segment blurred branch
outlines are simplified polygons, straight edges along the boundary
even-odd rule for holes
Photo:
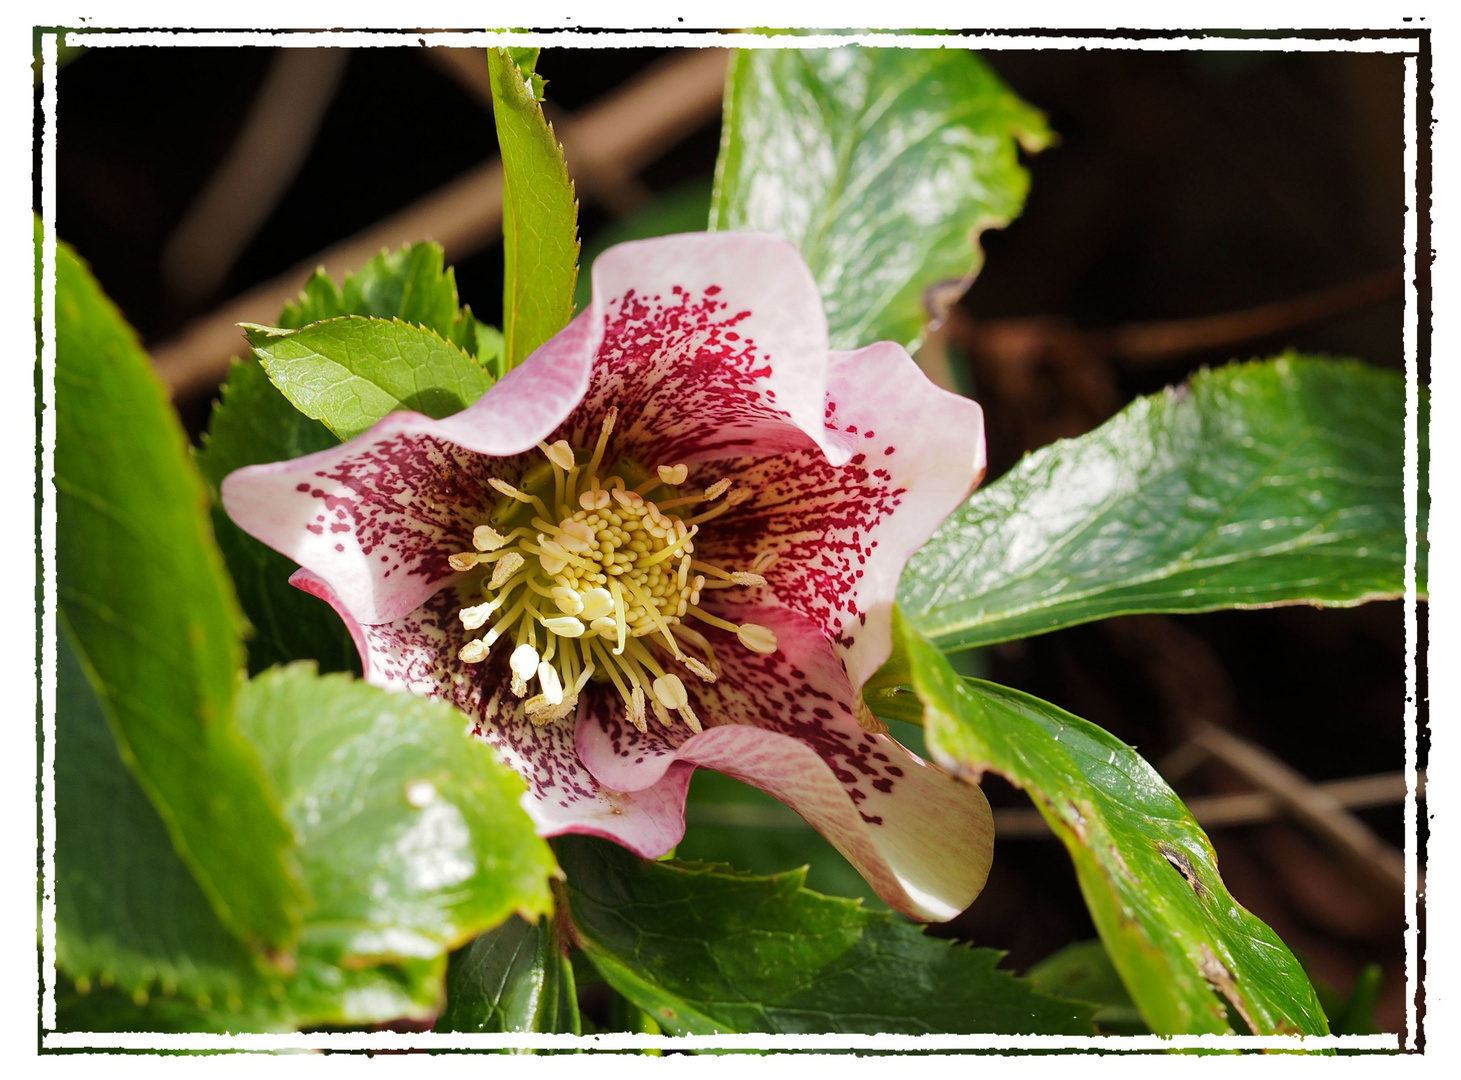
[[[1103,351],[1126,367],[1152,366],[1194,352],[1232,346],[1304,326],[1399,296],[1403,288],[1402,274],[1399,270],[1384,272],[1318,292],[1241,311],[1213,316],[1121,326],[1107,333]]]
[[[485,57],[485,50],[476,48],[441,47],[426,48],[425,55],[430,62],[455,82],[489,112],[493,109],[492,90]]]
[[[1288,812],[1284,802],[1269,790],[1214,796],[1196,797],[1185,800],[1188,809],[1204,828],[1234,827],[1273,821]],[[1405,798],[1406,785],[1404,773],[1390,773],[1348,779],[1313,785],[1314,789],[1345,810],[1391,805],[1401,802]],[[1052,834],[1036,809],[996,809],[995,814],[996,836],[1000,839],[1051,838]],[[1425,779],[1422,773],[1418,796],[1423,800]]]
[[[1263,789],[1297,820],[1305,825],[1379,884],[1403,896],[1405,881],[1404,861],[1401,853],[1382,840],[1331,794],[1309,780],[1263,748],[1211,724],[1200,722],[1195,725],[1193,741],[1250,782]]]
[[[1246,342],[1315,323],[1399,296],[1402,289],[1402,273],[1395,269],[1284,301],[1217,315],[1147,323],[1131,323],[1108,330],[1080,331],[1061,319],[1047,316],[978,320],[958,310],[950,321],[953,344],[973,357],[989,357],[1005,363],[1027,366],[1054,356],[1077,356],[1087,359],[1108,360],[1129,368],[1156,366],[1191,353],[1240,345]]]
[[[288,189],[310,151],[320,125],[341,81],[350,50],[333,48],[285,48],[278,51],[239,134],[228,153],[171,236],[163,252],[161,270],[166,287],[176,296],[189,301],[214,293]]]
[[[484,49],[439,47],[426,50],[431,62],[455,82],[489,113],[493,111],[493,100]],[[649,197],[650,191],[627,169],[615,168],[616,162],[607,161],[586,185],[582,179],[576,178],[583,194],[594,196],[617,215],[621,216],[634,210]],[[557,130],[569,117],[549,101],[543,101],[545,116]]]
[[[244,352],[244,339],[235,324],[246,321],[269,323],[277,318],[283,305],[294,299],[317,266],[337,278],[360,267],[381,250],[431,238],[442,244],[449,262],[459,261],[495,240],[501,225],[502,176],[500,162],[493,161],[469,172],[372,227],[305,260],[280,276],[258,285],[186,329],[180,337],[152,351],[157,371],[178,399],[216,384],[226,372],[230,358]],[[637,169],[718,114],[728,53],[722,49],[703,49],[661,60],[616,90],[562,121],[556,129],[575,180],[589,191],[597,174]]]

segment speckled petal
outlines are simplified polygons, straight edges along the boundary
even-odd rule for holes
[[[814,624],[788,610],[762,611],[762,619],[778,636],[780,651],[771,657],[750,653],[721,633],[716,640],[723,673],[714,685],[685,680],[694,708],[707,729],[696,736],[681,724],[666,730],[651,719],[648,733],[640,734],[624,720],[619,704],[603,700],[600,709],[581,713],[577,735],[578,754],[601,784],[628,791],[655,787],[675,769],[688,764],[716,769],[762,789],[791,806],[838,848],[890,906],[922,920],[948,920],[968,906],[983,887],[992,857],[993,821],[983,792],[915,756],[889,736],[866,733],[853,721],[853,692],[836,653]]]
[[[821,447],[832,459],[846,460],[853,441],[823,423],[829,354],[825,316],[815,282],[796,249],[780,238],[751,233],[698,233],[627,243],[610,248],[594,262],[592,313],[603,321],[603,342],[583,406],[558,434],[578,446],[592,440],[604,410],[611,404],[619,409],[615,451],[646,460],[683,462],[743,455],[752,446],[761,454]]]
[[[457,659],[457,651],[469,636],[456,616],[463,599],[454,588],[443,589],[406,617],[383,624],[361,626],[322,580],[304,569],[291,576],[291,583],[331,604],[346,622],[360,651],[365,679],[374,686],[445,699],[475,721],[474,733],[492,745],[529,786],[521,804],[544,837],[577,832],[611,839],[647,858],[660,857],[683,837],[685,799],[692,765],[665,768],[655,782],[631,793],[608,790],[589,773],[577,756],[572,720],[537,727],[523,717],[521,703],[507,691],[506,661],[509,649],[499,649],[484,663],[468,665]]]
[[[753,456],[724,469],[755,496],[705,529],[700,545],[704,559],[729,568],[749,568],[762,553],[776,552],[780,558],[766,574],[774,600],[813,619],[836,644],[854,687],[860,687],[891,652],[891,611],[898,579],[909,557],[927,540],[941,521],[966,499],[984,473],[985,455],[982,412],[977,403],[934,387],[898,344],[884,342],[853,352],[832,354],[826,421],[857,442],[856,452],[839,469],[814,450]]]
[[[242,528],[323,579],[360,623],[388,622],[409,613],[454,574],[446,562],[451,553],[469,549],[472,525],[485,521],[496,495],[486,486],[489,477],[515,474],[521,466],[510,457],[528,450],[560,424],[582,399],[600,332],[592,320],[581,316],[466,410],[439,421],[411,412],[392,413],[356,439],[303,458],[242,468],[225,477],[220,490],[225,511]]]

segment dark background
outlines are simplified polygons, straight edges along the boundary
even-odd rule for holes
[[[1400,294],[1255,337],[1238,317],[1224,342],[1150,361],[1114,359],[1092,333],[1126,325],[1241,312],[1398,270],[1402,261],[1402,63],[1400,58],[1349,53],[990,52],[986,57],[1024,99],[1046,111],[1060,143],[1029,162],[1033,180],[1025,214],[1004,232],[984,235],[987,264],[948,329],[952,363],[987,408],[992,478],[1030,448],[1090,429],[1134,396],[1180,380],[1200,365],[1271,354],[1289,345],[1402,368]],[[169,293],[158,265],[166,240],[235,138],[275,53],[268,49],[134,48],[83,53],[59,73],[58,232],[79,251],[150,347],[233,295],[370,224],[496,154],[491,116],[418,47],[355,50],[312,149],[292,186],[215,294],[186,302]],[[1398,601],[1345,610],[1291,609],[1113,620],[987,650],[987,673],[1103,725],[1160,765],[1184,743],[1193,717],[1215,722],[1270,750],[1311,780],[1326,780],[1403,768],[1403,620]],[[1280,821],[1212,831],[1229,889],[1276,930],[1318,976],[1345,991],[1366,962],[1385,966],[1380,1027],[1398,1031],[1402,1022],[1403,911],[1298,826]],[[988,888],[967,915],[941,930],[1005,949],[1017,969],[1093,932],[1062,847],[1049,838],[1001,842]],[[541,57],[549,101],[570,113],[632,76],[665,50],[557,50]],[[716,120],[662,152],[638,177],[651,193],[709,181],[719,140]],[[495,245],[456,262],[461,296],[488,322],[500,314],[501,248]],[[1175,783],[1184,796],[1246,789],[1233,775],[1207,764]],[[1399,805],[1359,813],[1390,844],[1403,844]],[[586,199],[580,220],[586,242],[615,215]],[[194,433],[207,421],[208,395],[178,403]],[[996,806],[1028,804],[994,780],[987,787]]]

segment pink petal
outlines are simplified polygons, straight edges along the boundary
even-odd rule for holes
[[[939,389],[927,379],[899,345],[884,342],[854,352],[833,353],[827,403],[827,420],[857,442],[856,451],[840,469],[813,450],[756,456],[733,466],[737,484],[756,492],[748,503],[705,527],[699,545],[705,559],[729,569],[748,569],[761,552],[778,552],[779,560],[766,574],[771,590],[758,590],[747,602],[785,605],[813,619],[836,644],[854,687],[860,687],[891,653],[891,611],[898,579],[909,557],[928,539],[941,521],[967,498],[985,471],[982,411],[977,403]]]
[[[486,486],[489,476],[516,478],[523,465],[506,457],[528,451],[555,429],[583,397],[600,330],[589,317],[580,316],[466,410],[438,421],[413,412],[392,413],[355,440],[302,458],[244,468],[226,476],[220,489],[225,510],[242,528],[323,579],[357,620],[363,623],[389,622],[410,612],[454,574],[446,562],[451,553],[471,549],[471,527],[487,520],[497,495]]]
[[[829,353],[825,316],[814,280],[795,248],[780,238],[751,233],[697,233],[626,243],[610,248],[593,264],[593,315],[604,323],[603,344],[583,406],[559,435],[580,446],[594,438],[601,414],[612,404],[621,411],[615,450],[637,458],[646,466],[742,455],[750,445],[765,453],[819,446],[845,461],[852,442],[823,424]]]
[[[502,760],[520,774],[529,786],[521,803],[542,836],[581,833],[609,838],[647,858],[657,858],[672,848],[684,834],[684,801],[693,767],[688,764],[662,770],[654,783],[630,794],[607,789],[580,763],[574,743],[574,724],[569,720],[536,727],[523,716],[521,704],[509,691],[505,648],[479,665],[463,664],[456,653],[469,636],[456,616],[462,601],[454,587],[440,590],[419,609],[387,624],[361,625],[324,581],[305,570],[292,575],[291,583],[331,604],[345,621],[360,651],[365,680],[375,686],[446,700],[474,721],[475,733],[496,749]]]
[[[765,621],[778,635],[780,649],[773,657],[752,654],[718,631],[717,652],[724,670],[714,685],[684,680],[705,731],[697,736],[680,723],[667,730],[651,719],[649,731],[642,735],[627,723],[617,702],[579,716],[577,753],[600,782],[627,792],[656,786],[674,770],[689,764],[713,768],[760,788],[792,807],[841,851],[888,904],[918,919],[947,920],[962,911],[981,891],[991,862],[993,827],[988,804],[977,787],[958,780],[906,750],[891,737],[863,732],[852,718],[854,693],[835,651],[812,623],[788,610],[765,610]]]

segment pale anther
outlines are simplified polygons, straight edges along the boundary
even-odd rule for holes
[[[660,480],[666,485],[675,486],[684,483],[688,475],[688,467],[684,464],[677,464],[672,466],[660,465],[656,470]]]
[[[480,557],[474,552],[465,552],[449,555],[448,562],[452,569],[458,571],[467,571],[476,566]]]
[[[616,639],[618,635],[618,623],[612,615],[605,615],[592,620],[589,628],[604,637]]]
[[[732,481],[730,478],[722,478],[711,485],[704,491],[703,498],[707,501],[711,501],[718,498],[723,494],[731,487]]]
[[[688,700],[688,696],[682,681],[675,675],[670,673],[654,679],[653,686],[655,697],[668,709],[678,709],[684,706]]]
[[[531,678],[536,672],[539,662],[539,653],[532,645],[525,643],[518,646],[511,655],[510,664],[512,671],[525,679]]]
[[[615,487],[610,493],[615,500],[627,508],[640,507],[644,505],[644,498],[635,492]]]
[[[567,615],[578,615],[584,611],[584,602],[582,596],[574,589],[564,586],[555,586],[550,591],[560,611]]]
[[[561,525],[562,533],[558,539],[558,543],[567,550],[574,553],[580,553],[589,549],[595,537],[595,533],[592,527],[585,522],[569,520]]]
[[[777,650],[777,639],[775,633],[767,627],[751,623],[747,623],[737,627],[736,636],[742,645],[754,652],[765,655],[774,654]]]
[[[563,571],[567,565],[567,552],[554,541],[544,539],[539,533],[539,545],[541,549],[539,560],[545,573],[551,576],[555,576]]]
[[[543,619],[543,624],[548,631],[561,637],[577,638],[582,636],[585,630],[584,623],[574,616],[565,615]]]
[[[489,589],[499,589],[519,570],[525,565],[526,559],[516,552],[509,552],[500,559],[495,565],[489,583]]]
[[[496,477],[491,477],[488,482],[491,486],[502,494],[524,502],[531,501],[530,497],[512,485]]]
[[[583,609],[578,613],[583,618],[591,622],[609,614],[614,610],[614,601],[608,590],[600,587],[594,587],[582,592]]]
[[[610,501],[609,491],[602,488],[597,488],[583,491],[579,497],[580,506],[586,510],[604,509]]]
[[[479,663],[487,657],[489,650],[487,644],[480,640],[473,640],[468,642],[459,649],[458,654],[459,659],[466,663]]]
[[[572,468],[575,463],[573,449],[566,440],[560,439],[549,445],[543,445],[542,448],[545,454],[554,465],[566,471]]]
[[[687,669],[705,682],[716,682],[716,675],[709,667],[696,658],[686,656],[681,659]]]
[[[506,538],[490,526],[486,525],[479,525],[473,529],[473,544],[479,551],[488,552],[501,548],[506,542]]]
[[[647,731],[645,696],[642,687],[637,684],[632,689],[629,705],[629,721],[642,733]]]
[[[737,585],[748,586],[763,586],[767,584],[766,579],[757,573],[753,573],[740,571],[733,571],[730,575],[731,582]]]
[[[543,696],[549,704],[558,705],[562,703],[564,698],[563,687],[557,671],[548,663],[540,662],[537,669],[537,673],[543,690]]]
[[[487,621],[495,607],[494,603],[489,602],[474,606],[462,608],[459,613],[460,620],[465,629],[472,630],[478,629]]]

